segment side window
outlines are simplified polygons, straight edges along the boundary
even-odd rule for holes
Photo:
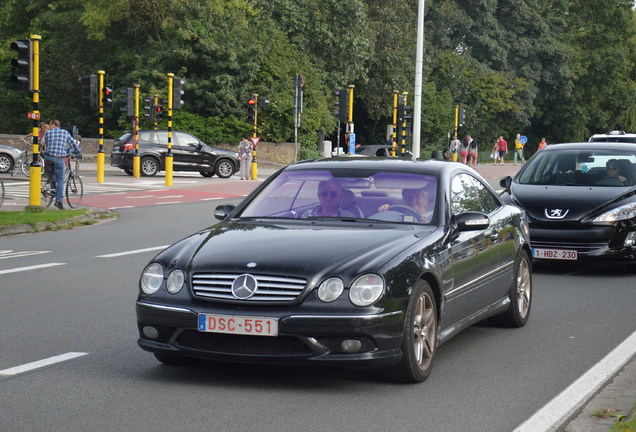
[[[471,175],[465,174],[458,174],[453,179],[451,185],[451,209],[454,214],[459,214],[470,211],[482,212],[488,214],[497,209],[500,205],[497,199],[481,182]]]
[[[174,144],[182,147],[186,147],[194,149],[198,146],[199,142],[196,138],[188,134],[180,132],[173,132],[173,138]]]
[[[140,143],[147,143],[156,144],[157,140],[156,131],[141,131],[138,138]]]
[[[164,145],[162,146],[167,146],[168,142],[168,135],[167,131],[159,131],[158,130],[156,139],[153,141],[157,144]]]

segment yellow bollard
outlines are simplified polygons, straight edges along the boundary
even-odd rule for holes
[[[30,195],[29,206],[41,206],[41,173],[42,167],[38,165],[33,167],[33,164],[30,168]]]
[[[140,178],[140,158],[137,154],[137,156],[133,156],[133,177],[136,178]]]
[[[166,178],[165,185],[168,186],[172,186],[173,184],[173,155],[171,154],[166,156],[165,162],[166,168],[165,166]]]

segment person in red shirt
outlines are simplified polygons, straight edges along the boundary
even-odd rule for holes
[[[546,138],[542,138],[542,139],[538,146],[538,150],[540,150],[542,149],[547,145]]]
[[[508,143],[503,138],[503,136],[500,136],[497,142],[498,155],[500,160],[500,164],[504,166],[504,159],[507,152],[508,147]],[[495,163],[496,165],[496,160]]]

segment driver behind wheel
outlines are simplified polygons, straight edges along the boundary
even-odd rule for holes
[[[402,190],[402,196],[404,203],[404,205],[414,211],[418,216],[418,222],[426,223],[430,222],[432,211],[428,211],[428,203],[429,193],[424,189],[410,189],[406,188]],[[396,211],[400,211],[400,207],[404,206],[393,206],[389,204],[383,204],[378,209],[379,212],[395,209]]]

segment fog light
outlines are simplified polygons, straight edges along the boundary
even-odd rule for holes
[[[629,247],[633,246],[636,242],[636,232],[630,232],[627,236],[624,243],[625,246]]]
[[[142,330],[144,336],[145,336],[150,339],[157,339],[159,335],[159,331],[155,328],[151,326],[144,326]]]
[[[345,340],[341,342],[340,347],[344,352],[349,353],[355,353],[360,351],[362,347],[362,342],[359,340]]]

